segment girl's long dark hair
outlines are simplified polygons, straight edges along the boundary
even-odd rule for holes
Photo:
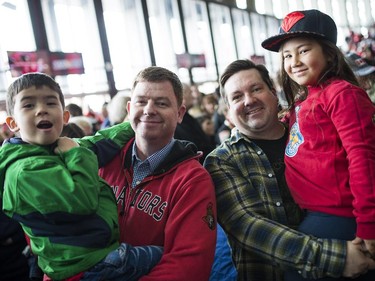
[[[316,38],[317,42],[321,45],[323,51],[328,61],[327,68],[320,78],[317,84],[321,84],[333,77],[345,80],[354,85],[359,86],[358,80],[346,60],[343,52],[334,44],[329,41]],[[307,92],[307,87],[301,86],[292,80],[288,75],[284,69],[284,65],[283,56],[281,55],[282,64],[281,73],[281,81],[288,105],[289,108],[293,107],[297,100],[306,98]]]

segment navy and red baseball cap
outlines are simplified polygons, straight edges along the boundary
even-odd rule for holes
[[[331,17],[324,13],[320,11],[315,9],[310,10],[296,11],[292,12],[285,16],[279,29],[279,34],[271,37],[263,41],[261,45],[264,48],[271,51],[278,52],[282,44],[287,40],[291,38],[306,35],[324,39],[336,44],[337,40],[337,29],[336,25],[334,21]]]

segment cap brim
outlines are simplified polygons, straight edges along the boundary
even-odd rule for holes
[[[299,32],[290,32],[273,36],[265,40],[261,43],[262,47],[266,49],[271,51],[278,52],[280,49],[283,43],[288,39],[295,37],[306,35],[313,36],[325,39],[325,36],[321,35],[322,34],[311,32],[301,31]]]

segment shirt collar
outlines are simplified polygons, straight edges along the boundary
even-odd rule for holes
[[[169,153],[171,150],[175,142],[175,138],[172,138],[170,142],[168,144],[158,151],[151,155],[143,161],[138,157],[136,147],[136,142],[134,141],[132,149],[132,163],[133,167],[136,162],[138,162],[149,163],[151,172],[153,172]]]
[[[231,134],[230,140],[231,144],[238,142],[243,139],[247,140],[245,141],[250,141],[251,143],[251,140],[241,133],[238,128],[236,128],[236,127],[232,129]]]

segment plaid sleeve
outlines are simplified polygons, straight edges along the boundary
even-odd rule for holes
[[[298,270],[304,277],[317,278],[326,276],[337,277],[341,275],[345,265],[346,249],[346,241],[319,239],[307,235],[294,230],[269,218],[267,210],[277,207],[270,197],[264,196],[268,187],[262,166],[253,150],[235,147],[239,144],[229,145],[224,144],[207,156],[204,165],[209,172],[214,182],[217,199],[218,220],[229,236],[237,246],[249,252],[253,252],[267,262],[284,270]]]

